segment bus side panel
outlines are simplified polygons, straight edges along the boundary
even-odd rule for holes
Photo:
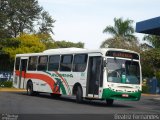
[[[14,88],[18,88],[19,80],[18,81],[18,77],[15,72],[14,70],[13,77],[14,75],[13,80],[13,86]]]

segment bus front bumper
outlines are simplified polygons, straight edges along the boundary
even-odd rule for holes
[[[141,91],[135,92],[117,92],[112,90],[108,88],[104,89],[103,88],[102,99],[108,99],[121,100],[136,101],[140,100],[141,95]]]

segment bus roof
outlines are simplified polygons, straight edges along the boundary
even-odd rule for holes
[[[95,50],[91,50],[82,48],[59,48],[57,49],[49,49],[39,53],[32,53],[20,54],[16,54],[16,56],[25,56],[23,57],[28,56],[32,56],[41,55],[45,55],[60,54],[69,54],[84,53],[100,53],[105,56],[106,52],[109,51],[121,51],[125,52],[134,53],[139,55],[140,54],[134,51],[124,49],[110,48],[103,48]]]

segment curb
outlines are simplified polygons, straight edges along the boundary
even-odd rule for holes
[[[155,101],[160,102],[160,97],[156,98],[152,98],[151,100]]]
[[[25,89],[21,89],[11,88],[0,88],[0,92],[26,92],[26,90]]]
[[[156,96],[154,97],[158,96],[157,97],[159,96],[160,98],[160,94],[143,94],[142,92],[142,96]]]
[[[151,96],[152,97],[151,100],[155,101],[160,102],[160,94],[142,94],[142,96]]]

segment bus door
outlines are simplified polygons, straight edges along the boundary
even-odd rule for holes
[[[101,75],[103,71],[102,68],[102,57],[100,56],[90,56],[89,59],[88,68],[87,83],[87,92],[86,90],[87,94],[87,98],[88,97],[98,98],[99,92],[99,88],[101,80]]]
[[[22,58],[21,57],[20,68],[19,81],[19,83],[18,87],[21,88],[25,88],[25,79],[26,73],[27,63],[28,59],[24,58],[26,59]]]

